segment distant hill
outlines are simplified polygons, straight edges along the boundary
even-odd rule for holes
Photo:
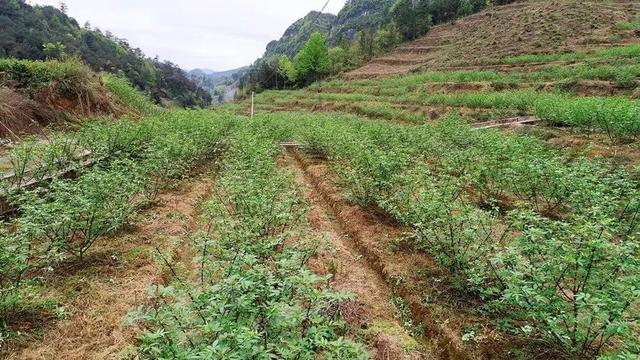
[[[636,14],[640,14],[640,3],[628,1],[607,2],[593,1],[572,1],[521,1],[508,5],[492,7],[474,15],[469,16],[452,23],[447,23],[434,26],[424,37],[405,43],[388,53],[373,59],[362,67],[345,74],[345,77],[353,79],[366,79],[384,76],[397,75],[422,70],[438,70],[444,68],[463,70],[475,69],[474,64],[497,62],[501,58],[507,58],[525,54],[534,55],[552,53],[590,52],[619,45],[627,42],[638,43],[638,37],[631,31],[621,31],[616,27],[630,21],[634,24]],[[496,69],[509,69],[512,65],[496,65]]]
[[[158,102],[167,99],[178,103],[183,106],[209,105],[210,101],[208,93],[200,88],[175,64],[146,57],[140,49],[132,47],[126,39],[118,38],[109,32],[91,28],[90,24],[80,27],[77,21],[60,10],[50,6],[32,6],[21,0],[0,0],[0,58],[5,57],[33,60],[40,60],[60,58],[66,55],[77,55],[94,70],[115,73],[123,73],[134,86],[150,95]]]
[[[230,70],[222,71],[217,71],[209,69],[195,69],[188,72],[188,75],[193,78],[194,77],[206,77],[213,80],[224,79],[232,78],[234,74],[240,73],[246,70],[249,67],[244,67]]]

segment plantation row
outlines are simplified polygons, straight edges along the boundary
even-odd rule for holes
[[[491,91],[448,93],[416,94],[393,96],[379,96],[363,94],[337,94],[323,93],[313,94],[303,91],[297,91],[281,92],[266,92],[258,97],[260,103],[286,104],[296,100],[304,101],[308,104],[328,101],[347,102],[365,102],[380,101],[405,105],[465,107],[475,109],[492,109],[515,110],[523,114],[533,114],[542,120],[554,125],[566,125],[587,130],[597,129],[606,132],[612,139],[634,137],[640,133],[640,102],[621,97],[576,97],[558,94],[543,93],[532,91],[521,91],[499,92]]]
[[[612,47],[599,50],[585,52],[563,53],[533,54],[527,54],[491,59],[480,59],[474,63],[480,65],[515,65],[531,63],[546,63],[560,61],[569,62],[620,59],[637,59],[640,55],[640,46],[637,44],[628,44],[630,45]],[[450,66],[463,65],[470,65],[468,61],[450,64]]]
[[[193,253],[199,254],[197,268],[185,274],[175,274],[173,285],[153,287],[151,305],[133,315],[132,320],[144,321],[149,328],[142,336],[142,343],[138,348],[138,356],[150,359],[295,359],[354,359],[367,358],[360,346],[341,337],[347,327],[340,319],[341,304],[350,299],[350,295],[330,292],[326,278],[315,275],[304,266],[313,253],[313,239],[300,238],[305,225],[306,208],[299,195],[291,174],[282,172],[275,162],[281,150],[274,139],[272,126],[266,123],[258,126],[251,124],[242,126],[230,139],[213,197],[203,205],[203,217],[209,231],[190,235]]]
[[[144,204],[154,200],[161,188],[173,180],[183,178],[198,162],[217,155],[223,147],[226,135],[233,125],[231,119],[217,116],[205,111],[166,111],[139,121],[125,120],[115,123],[97,121],[86,125],[74,139],[59,137],[49,145],[33,142],[24,143],[14,149],[11,155],[15,170],[29,169],[29,179],[37,179],[47,174],[53,178],[34,188],[20,188],[24,173],[17,170],[13,183],[4,184],[4,194],[17,209],[17,216],[12,219],[10,224],[2,224],[2,237],[0,244],[0,329],[5,330],[7,317],[30,305],[22,302],[40,286],[39,277],[64,261],[76,259],[80,261],[96,242],[122,228]],[[78,148],[90,151],[89,160],[79,157]],[[68,179],[69,172],[59,173],[58,169],[73,170],[78,176],[74,179]]]
[[[423,87],[436,83],[458,83],[491,82],[491,86],[497,90],[512,88],[518,88],[523,85],[534,86],[549,81],[591,80],[614,81],[618,86],[631,89],[636,88],[638,79],[640,75],[640,65],[635,62],[631,64],[582,64],[571,66],[547,65],[541,71],[511,72],[502,72],[491,70],[428,71],[401,77],[397,77],[369,80],[332,80],[311,85],[308,89],[312,91],[358,93],[366,93],[371,94],[379,91],[381,95],[399,95],[403,93],[419,91]]]
[[[432,126],[409,128],[344,116],[311,116],[300,113],[264,116],[263,121],[277,126],[285,137],[306,142],[310,153],[329,158],[351,199],[360,205],[377,207],[401,223],[414,229],[410,241],[416,250],[428,252],[457,279],[461,290],[483,297],[485,305],[483,310],[499,321],[501,329],[522,335],[546,338],[576,356],[593,357],[604,353],[637,354],[640,349],[637,341],[640,299],[640,248],[638,242],[638,215],[640,211],[640,188],[635,174],[601,160],[574,158],[546,149],[540,141],[524,136],[508,136],[492,131],[476,132],[455,116]]]

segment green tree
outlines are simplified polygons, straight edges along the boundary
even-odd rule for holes
[[[329,48],[330,70],[330,74],[334,75],[338,74],[344,71],[348,68],[348,56],[347,52],[341,47],[335,47],[330,49]]]
[[[212,94],[214,99],[218,104],[222,104],[224,101],[224,96],[226,92],[226,87],[223,85],[219,85],[214,87]]]
[[[370,60],[374,55],[374,33],[369,30],[363,30],[358,33],[356,40],[359,46],[366,61]]]
[[[324,76],[328,74],[330,69],[330,61],[325,37],[322,33],[315,32],[296,57],[296,67],[298,74],[298,81],[303,84],[307,84],[319,80]]]
[[[390,25],[380,29],[375,33],[373,41],[374,53],[376,55],[378,55],[388,51],[390,49],[402,41],[402,36],[395,25]]]
[[[292,83],[296,83],[298,77],[298,73],[295,64],[290,60],[288,56],[282,55],[279,59],[278,73],[285,78],[288,82]]]
[[[60,42],[54,43],[49,42],[43,45],[43,51],[46,56],[47,59],[58,59],[64,57],[66,48],[66,46]]]
[[[470,15],[473,14],[474,10],[473,6],[470,1],[471,0],[461,0],[459,6],[457,15],[459,16],[457,17],[465,17]]]
[[[390,11],[392,19],[405,40],[412,40],[426,33],[432,25],[431,15],[426,12],[428,2],[424,1],[404,0],[398,0],[393,6]]]

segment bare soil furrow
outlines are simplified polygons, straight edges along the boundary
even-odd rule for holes
[[[427,359],[432,358],[427,352],[426,345],[422,339],[412,337],[402,325],[398,309],[392,304],[393,292],[378,272],[371,268],[356,247],[345,230],[337,220],[332,208],[328,206],[298,162],[289,152],[285,152],[280,166],[293,172],[303,197],[311,207],[308,218],[310,226],[308,235],[320,240],[319,250],[309,264],[313,271],[322,275],[332,275],[331,286],[336,291],[342,291],[354,294],[356,298],[354,302],[346,305],[343,314],[351,329],[350,336],[363,339],[370,345],[370,354],[373,359]]]
[[[339,192],[336,185],[330,177],[327,167],[322,164],[314,164],[296,150],[288,150],[295,159],[297,164],[304,172],[306,180],[322,199],[324,210],[335,214],[335,222],[348,237],[354,249],[362,256],[368,267],[377,273],[392,291],[394,297],[402,303],[410,313],[410,319],[405,319],[422,332],[423,336],[428,339],[434,349],[433,356],[439,359],[470,359],[484,357],[476,354],[463,343],[456,329],[450,328],[449,323],[458,323],[453,313],[436,318],[429,307],[425,305],[423,295],[423,285],[420,280],[420,274],[424,274],[427,268],[432,273],[437,271],[432,259],[424,254],[393,250],[393,245],[401,238],[406,230],[373,212],[348,204]]]

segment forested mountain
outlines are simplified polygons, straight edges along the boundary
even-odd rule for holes
[[[389,51],[402,42],[413,40],[422,36],[434,25],[454,21],[477,12],[488,6],[505,4],[515,0],[496,0],[489,2],[485,0],[348,0],[337,16],[312,12],[289,27],[280,40],[269,43],[264,56],[256,61],[240,81],[241,93],[246,95],[251,91],[260,91],[264,89],[285,88],[292,86],[304,86],[306,82],[293,75],[301,69],[296,69],[296,58],[313,33],[319,33],[325,37],[325,41],[328,46],[328,64],[321,72],[320,77],[339,74],[359,67],[373,58]],[[287,56],[288,61],[282,57]]]
[[[376,30],[384,23],[388,21],[389,11],[396,0],[348,0],[343,8],[338,14],[329,35],[329,43],[334,44],[340,43],[343,40],[350,40],[354,39],[358,31],[367,30]]]
[[[240,68],[223,71],[218,71],[207,69],[195,69],[188,72],[188,75],[193,78],[205,77],[218,84],[233,78],[235,74],[241,73],[247,69],[247,67],[242,67]]]
[[[313,33],[318,32],[328,34],[331,30],[337,18],[334,14],[322,14],[317,11],[311,11],[308,15],[292,24],[278,41],[273,41],[268,44],[265,55],[267,57],[277,55],[286,55],[293,58],[297,53],[308,40]]]
[[[317,11],[313,11],[303,18],[298,20],[290,26],[279,40],[270,42],[267,46],[265,57],[277,55],[286,55],[293,58],[309,39],[313,33],[318,32],[328,36],[328,42],[333,45],[345,40],[353,40],[358,31],[369,30],[376,30],[388,20],[389,10],[396,0],[348,0],[337,16],[332,14],[322,14]]]
[[[151,95],[158,102],[164,99],[175,101],[183,106],[205,106],[212,102],[208,92],[199,88],[178,66],[170,62],[146,57],[140,49],[132,47],[126,39],[118,38],[108,31],[104,32],[98,29],[92,29],[88,23],[81,27],[74,18],[67,16],[65,6],[59,9],[49,6],[31,6],[23,0],[0,0],[0,57],[11,57],[21,59],[42,60],[74,55],[78,56],[96,71],[102,71],[124,74],[134,86]]]

